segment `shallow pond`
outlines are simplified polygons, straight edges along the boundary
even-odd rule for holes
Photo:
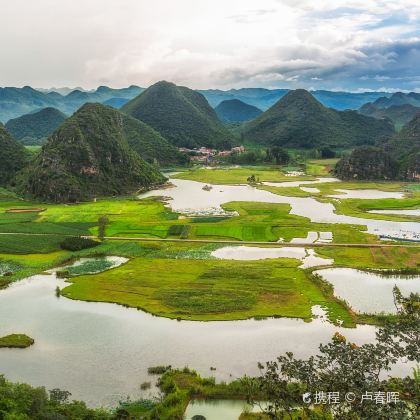
[[[328,197],[347,199],[384,199],[388,198],[395,199],[400,199],[404,197],[404,192],[394,192],[377,190],[367,189],[359,189],[361,190],[354,189],[350,190],[340,189],[335,189],[342,194],[331,195]]]
[[[206,420],[238,420],[239,416],[246,410],[246,412],[259,412],[261,411],[259,407],[253,407],[247,404],[243,401],[233,400],[193,400],[189,404],[185,413],[185,420],[192,420],[194,416],[200,415],[205,417]]]
[[[127,262],[128,258],[121,257],[117,256],[106,256],[108,257],[85,258],[81,258],[74,262],[70,264],[65,265],[57,271],[68,271],[72,275],[76,275],[93,274],[108,270],[119,266]],[[54,270],[49,270],[49,272],[54,272],[58,269],[52,269]]]
[[[420,293],[420,276],[408,276],[398,275],[386,276],[375,273],[368,272],[347,268],[332,268],[330,269],[317,270],[316,272],[333,285],[335,295],[347,301],[356,312],[365,313],[396,313],[396,310],[393,297],[393,288],[395,285],[399,287],[404,296],[412,293]]]
[[[334,260],[320,257],[316,255],[315,251],[311,249],[307,250],[304,248],[292,247],[270,248],[257,247],[239,246],[227,246],[216,250],[211,253],[212,256],[220,259],[233,260],[257,260],[283,258],[294,258],[302,261],[301,268],[313,267],[317,266],[333,264]]]
[[[210,191],[203,190],[204,186],[208,184],[188,180],[170,179],[175,186],[172,188],[150,191],[138,197],[143,198],[157,196],[169,197],[168,204],[174,211],[192,214],[211,214],[212,210],[220,211],[221,204],[233,201],[248,201],[268,203],[285,203],[291,205],[291,214],[307,217],[313,222],[326,223],[343,223],[367,226],[369,233],[395,235],[395,233],[403,230],[420,234],[420,223],[412,222],[400,222],[362,218],[336,214],[334,204],[321,202],[312,197],[293,197],[283,196],[255,188],[249,185],[213,185]],[[362,190],[352,190],[353,194]]]
[[[63,287],[67,284],[52,274],[35,276],[19,282],[0,292],[0,336],[12,333],[25,333],[35,339],[35,344],[26,350],[2,349],[0,353],[0,372],[11,380],[31,383],[51,389],[57,387],[69,390],[76,399],[84,399],[91,405],[110,405],[129,394],[134,398],[147,395],[138,388],[142,382],[153,380],[147,373],[147,368],[154,365],[190,366],[204,375],[215,375],[218,379],[227,380],[247,374],[258,374],[257,362],[270,360],[287,351],[293,351],[298,357],[306,357],[316,352],[320,342],[327,342],[337,330],[358,344],[373,341],[375,329],[371,326],[359,326],[354,329],[338,328],[318,318],[309,323],[296,319],[269,319],[261,321],[253,320],[229,322],[200,322],[178,321],[153,316],[144,312],[112,304],[76,301],[54,295],[56,287]],[[401,374],[410,370],[403,364],[396,371]],[[210,370],[210,365],[218,369],[214,372]]]
[[[285,182],[263,182],[264,185],[278,187],[299,187],[302,185],[316,184],[323,183],[340,182],[340,180],[336,178],[326,177],[324,178],[320,178],[316,180],[310,181],[306,181],[302,180]]]

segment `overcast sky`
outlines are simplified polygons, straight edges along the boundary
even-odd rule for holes
[[[145,0],[0,0],[0,86],[75,87],[93,88],[103,84],[118,87],[134,84],[146,87],[163,79],[194,88],[277,87],[346,90],[420,90],[420,0]]]

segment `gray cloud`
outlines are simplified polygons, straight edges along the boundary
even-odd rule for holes
[[[420,90],[420,24],[420,5],[418,0],[325,0],[321,2],[306,0],[260,0],[256,9],[254,0],[178,0],[172,3],[165,0],[126,0],[122,2],[115,0],[38,0],[32,3],[25,0],[2,0],[2,24],[0,28],[0,50],[2,54],[0,85],[31,85],[41,87],[66,85],[92,87],[102,84],[121,86],[132,84],[146,86],[158,80],[166,79],[196,88],[218,87],[222,88],[250,86],[285,87],[292,86],[355,90],[359,89]]]

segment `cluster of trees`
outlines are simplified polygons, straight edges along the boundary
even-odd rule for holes
[[[338,177],[345,180],[350,179],[373,179],[371,180],[380,179],[389,180],[397,177],[399,170],[399,166],[398,162],[382,149],[376,147],[366,146],[355,149],[349,156],[345,157],[338,162],[335,169],[335,172]]]
[[[228,157],[228,162],[234,164],[246,164],[250,165],[255,164],[262,164],[266,163],[280,165],[286,165],[294,161],[299,161],[307,159],[329,159],[337,157],[337,152],[329,146],[325,146],[315,149],[302,150],[293,156],[291,154],[287,149],[279,146],[274,146],[264,149],[250,150],[241,154],[234,154]]]
[[[420,179],[420,114],[417,114],[400,132],[386,141],[377,145],[380,147],[365,147],[356,148],[350,155],[345,157],[337,164],[336,173],[339,178],[346,179],[393,179],[416,180]]]
[[[285,165],[289,163],[292,159],[290,155],[286,150],[278,146],[274,146],[265,150],[260,149],[258,150],[251,150],[244,153],[238,154],[233,154],[227,159],[229,163],[236,164],[248,164],[250,165],[260,163],[269,163],[279,165]]]
[[[420,363],[420,294],[413,294],[404,298],[398,288],[394,288],[394,296],[398,312],[397,316],[386,319],[384,325],[376,332],[376,342],[359,346],[346,340],[342,335],[336,333],[331,342],[319,347],[319,355],[302,360],[296,358],[290,352],[260,366],[261,374],[260,378],[245,378],[250,402],[258,405],[258,395],[266,394],[268,403],[262,410],[272,419],[295,418],[293,414],[302,413],[309,419],[315,418],[324,419],[330,418],[347,420],[370,419],[414,419],[420,417],[420,370],[415,368],[413,377],[393,378],[385,375],[398,360],[403,360],[413,363]]]
[[[16,384],[8,381],[2,376],[0,376],[0,419],[15,420],[66,420],[70,419],[109,420],[117,417],[112,417],[110,413],[102,410],[93,409],[89,409],[84,402],[68,400],[71,395],[69,392],[56,389],[47,392],[45,388],[40,387],[36,388],[26,384]]]

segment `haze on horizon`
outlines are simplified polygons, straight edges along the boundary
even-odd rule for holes
[[[25,0],[1,0],[0,50],[2,62],[0,76],[0,86],[59,87],[63,86],[93,88],[102,85],[121,87],[133,84],[146,87],[159,80],[165,79],[194,88],[219,88],[224,89],[244,87],[297,88],[360,91],[376,90],[397,91],[420,91],[420,2],[416,0],[320,0],[315,2],[310,0],[178,0],[174,1],[158,0],[151,2],[143,0],[39,0],[32,2]]]

